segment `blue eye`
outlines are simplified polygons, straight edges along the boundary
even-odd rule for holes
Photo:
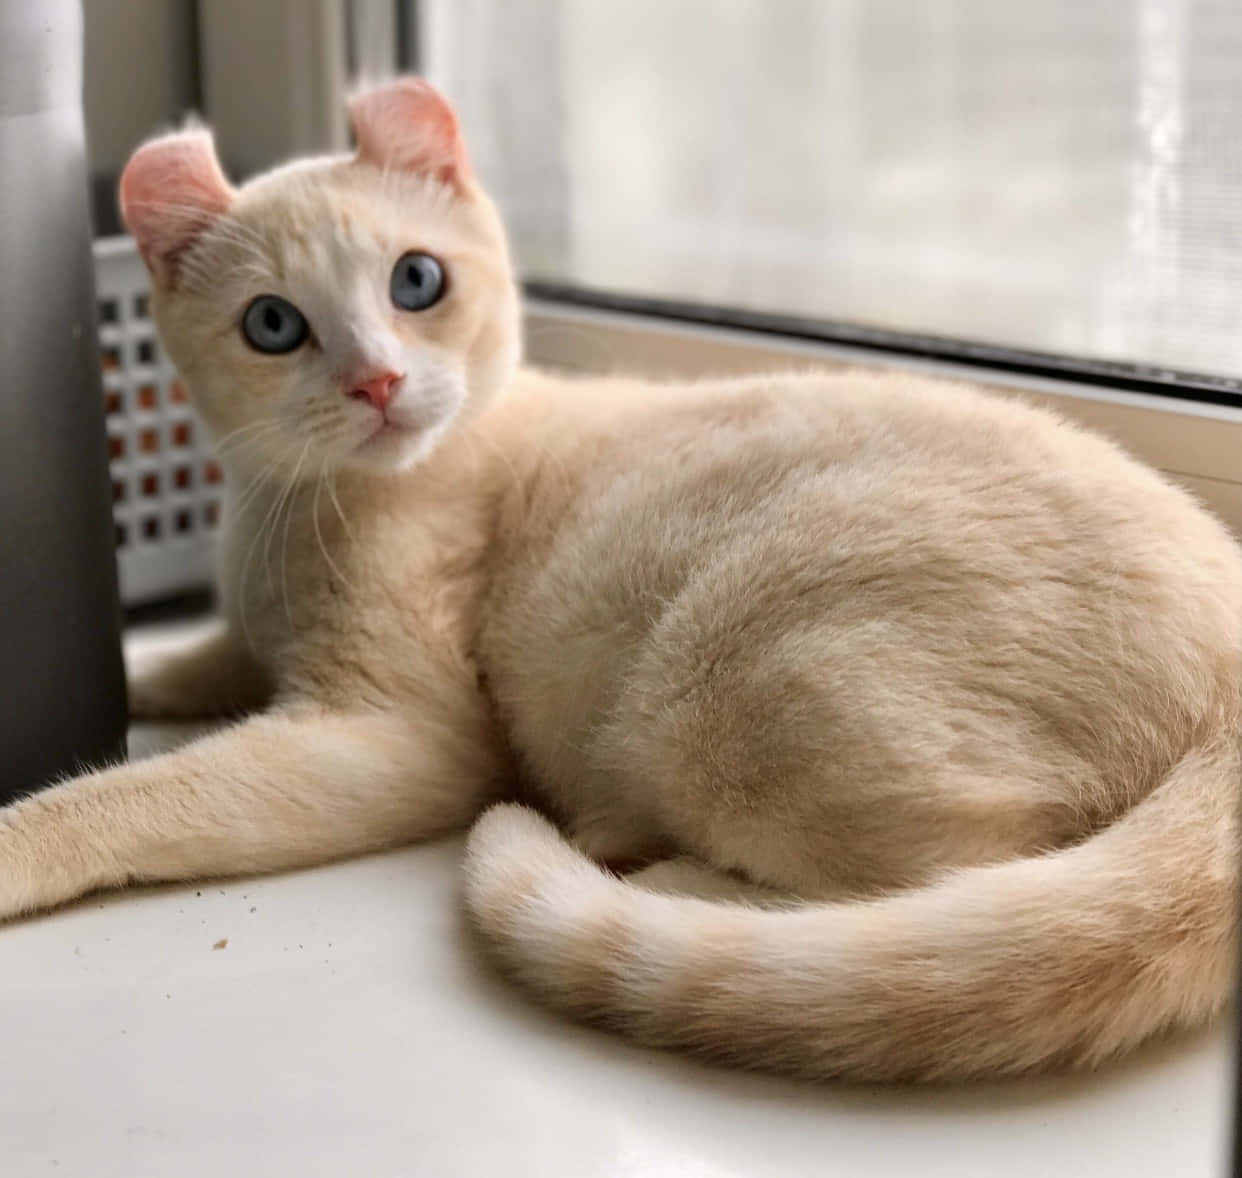
[[[257,351],[268,354],[281,354],[296,350],[309,336],[309,326],[304,316],[294,305],[279,296],[263,295],[254,299],[246,309],[242,322],[242,332],[249,345]]]
[[[442,296],[445,289],[445,273],[439,261],[430,255],[422,252],[413,251],[405,254],[398,260],[393,270],[390,283],[390,292],[393,303],[399,308],[411,311],[419,311],[434,305]]]

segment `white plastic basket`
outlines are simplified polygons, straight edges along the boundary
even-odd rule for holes
[[[112,486],[117,558],[122,602],[130,606],[203,588],[211,583],[214,560],[214,536],[221,508],[222,475],[210,452],[208,437],[161,346],[148,309],[149,279],[131,237],[97,239],[94,246],[100,346]]]

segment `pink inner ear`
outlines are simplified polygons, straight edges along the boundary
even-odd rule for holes
[[[176,258],[214,219],[229,209],[232,191],[218,164],[209,131],[188,131],[159,138],[143,145],[131,157],[120,179],[120,201],[123,220],[137,241],[141,254],[150,269],[169,268]]]
[[[401,78],[380,87],[358,94],[350,102],[350,117],[358,143],[359,158],[383,168],[390,167],[431,175],[445,182],[459,186],[470,179],[471,170],[455,114],[446,99],[428,83],[419,78]]]

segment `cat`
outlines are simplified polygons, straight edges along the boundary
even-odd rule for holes
[[[1187,495],[1109,443],[1032,406],[928,378],[872,372],[777,374],[684,384],[560,377],[521,368],[519,300],[501,221],[473,175],[452,108],[423,80],[397,79],[353,98],[354,154],[293,162],[235,189],[220,171],[209,131],[194,126],[141,145],[121,177],[121,208],[153,279],[152,309],[165,346],[218,442],[228,493],[219,582],[224,627],[134,677],[131,710],[147,717],[235,716],[233,723],[173,753],[64,780],[0,811],[0,918],[34,912],[102,887],[299,867],[468,828],[463,902],[493,960],[551,1006],[649,1043],[817,1079],[955,1081],[1104,1061],[1160,1031],[1206,1021],[1229,995],[1234,955],[1242,561],[1232,537]],[[762,890],[763,902],[707,900],[623,876],[625,869],[685,856]]]

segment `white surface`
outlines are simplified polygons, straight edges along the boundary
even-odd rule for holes
[[[476,954],[459,917],[455,883],[460,840],[285,875],[96,897],[42,918],[0,928],[0,1175],[316,1178],[320,1176],[487,1178],[749,1178],[814,1176],[1167,1176],[1203,1178],[1222,1176],[1230,1099],[1230,1030],[1226,1026],[1153,1046],[1104,1073],[943,1090],[818,1087],[709,1068],[560,1022],[496,979]],[[134,745],[150,749],[149,730]]]

